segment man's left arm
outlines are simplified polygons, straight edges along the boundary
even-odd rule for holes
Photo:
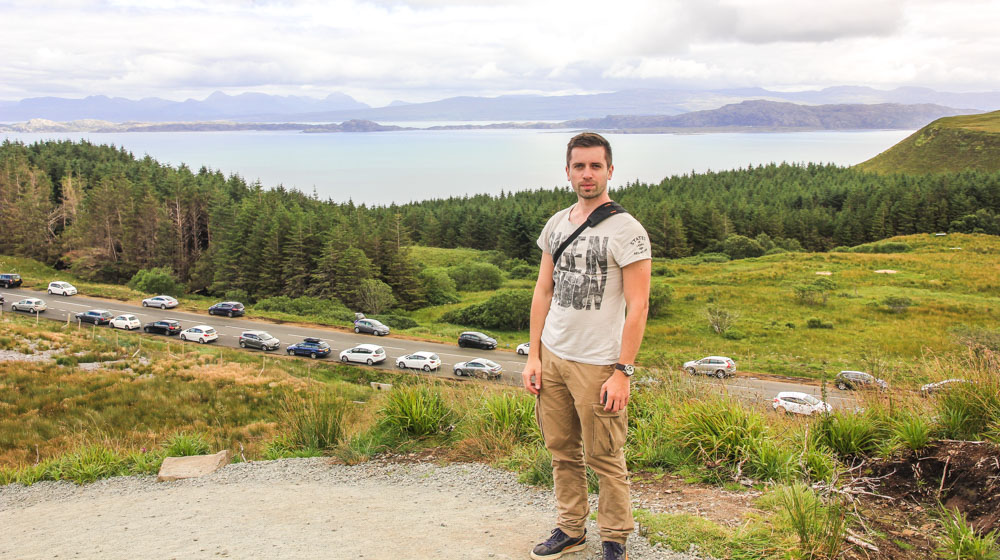
[[[621,349],[618,363],[634,364],[642,341],[647,319],[651,272],[651,260],[647,258],[632,263],[622,268],[623,289],[626,302],[626,317],[622,335]],[[614,374],[601,386],[601,395],[606,394],[605,411],[616,412],[626,408],[630,392],[630,379],[621,370],[615,370]]]

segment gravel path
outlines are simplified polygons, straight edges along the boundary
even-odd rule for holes
[[[367,463],[356,466],[331,465],[325,458],[254,462],[229,465],[207,477],[158,484],[152,476],[114,478],[79,487],[66,482],[0,486],[0,559],[67,558],[131,559],[277,558],[454,559],[526,559],[534,543],[545,538],[555,523],[552,492],[519,484],[514,474],[481,464]],[[629,542],[630,559],[697,560],[693,556],[651,547],[645,539],[635,536]],[[600,558],[598,528],[590,521],[588,551],[563,556],[567,560]]]

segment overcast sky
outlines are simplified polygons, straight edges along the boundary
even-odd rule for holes
[[[0,0],[0,99],[11,100],[40,96],[81,97],[98,94],[131,98],[201,99],[216,90],[232,94],[252,92],[319,97],[338,91],[375,106],[398,100],[420,102],[458,95],[597,93],[632,88],[713,88],[759,86],[774,89],[813,89],[837,85],[860,85],[889,89],[900,86],[923,86],[945,91],[1000,91],[1000,0],[877,0],[335,0],[326,2],[250,0],[162,0],[82,1]]]

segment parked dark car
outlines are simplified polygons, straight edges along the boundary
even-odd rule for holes
[[[239,338],[239,345],[244,348],[250,347],[268,351],[279,349],[280,340],[265,331],[253,330],[243,332]]]
[[[0,287],[9,288],[18,287],[22,285],[22,280],[19,274],[9,273],[2,273],[0,276]]]
[[[872,389],[877,389],[884,390],[888,388],[887,384],[884,380],[876,378],[868,373],[857,371],[846,370],[838,373],[835,379],[835,384],[838,389],[843,390]]]
[[[181,330],[181,326],[179,322],[174,320],[160,320],[145,324],[143,328],[144,332],[149,333],[153,333],[169,335],[174,335],[179,334]]]
[[[81,322],[91,323],[97,325],[104,325],[109,324],[114,315],[110,311],[97,309],[79,313],[74,316]]]
[[[220,302],[210,307],[208,311],[210,315],[224,315],[230,317],[239,316],[243,316],[245,311],[243,303],[237,302]]]
[[[306,338],[301,342],[290,345],[285,349],[289,355],[297,355],[308,356],[312,358],[326,357],[332,352],[331,347],[325,342],[317,338]]]
[[[469,331],[460,334],[458,341],[458,345],[461,347],[469,347],[490,350],[497,348],[497,340],[481,332]]]
[[[355,333],[369,333],[378,336],[383,336],[388,335],[390,331],[389,327],[377,320],[373,319],[364,318],[355,321],[354,328]]]

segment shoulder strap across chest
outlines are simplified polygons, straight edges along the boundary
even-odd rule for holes
[[[621,205],[613,201],[609,201],[594,209],[583,224],[582,224],[564,240],[552,255],[553,263],[558,263],[560,256],[569,245],[587,228],[596,226],[602,221],[612,215],[628,213]]]

